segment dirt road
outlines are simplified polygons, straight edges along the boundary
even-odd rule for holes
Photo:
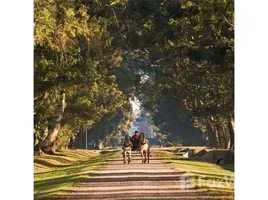
[[[228,196],[224,196],[223,194],[209,194],[197,188],[191,188],[191,182],[186,180],[185,179],[185,173],[174,169],[171,164],[165,163],[162,159],[152,155],[151,159],[149,164],[141,164],[141,159],[139,154],[135,152],[132,156],[132,162],[129,164],[123,164],[122,156],[116,158],[110,161],[98,172],[91,174],[87,181],[76,186],[71,194],[64,199],[92,199],[96,200],[101,199],[112,199],[116,200],[137,199],[197,199],[199,200],[204,199],[229,199]]]

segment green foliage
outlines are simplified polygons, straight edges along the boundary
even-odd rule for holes
[[[129,3],[129,20],[133,22],[131,32],[127,36],[127,41],[137,41],[130,43],[130,48],[139,48],[139,54],[147,52],[148,57],[144,59],[154,71],[156,78],[156,84],[152,89],[141,88],[142,91],[146,90],[146,93],[142,92],[141,98],[149,110],[155,110],[160,105],[158,100],[163,93],[170,98],[175,98],[190,112],[189,116],[194,123],[196,127],[200,128],[205,132],[207,123],[215,123],[221,125],[227,122],[230,116],[234,116],[234,24],[234,4],[232,0],[208,1],[182,1],[167,1],[160,4],[155,4],[150,6],[139,3]],[[167,120],[162,120],[163,124]]]
[[[157,132],[156,137],[158,140],[161,146],[162,146],[166,143],[167,139],[167,135],[166,134],[158,133]]]
[[[171,162],[176,169],[187,172],[193,176],[192,183],[190,183],[194,185],[198,185],[194,177],[195,176],[199,178],[198,186],[206,188],[207,192],[212,192],[216,190],[218,191],[222,189],[224,195],[228,194],[232,196],[234,195],[234,164],[224,165],[219,165],[211,163],[198,161],[194,160],[190,160],[181,156],[179,156],[172,152],[164,151],[155,152],[158,156]],[[229,198],[232,199],[234,198]]]
[[[112,74],[113,69],[121,63],[120,48],[115,49],[111,47],[112,36],[108,33],[108,28],[109,18],[94,16],[89,17],[88,12],[89,8],[77,1],[59,1],[55,0],[45,1],[35,0],[34,25],[34,72],[35,78],[34,90],[35,92],[34,113],[35,124],[34,129],[40,143],[46,138],[45,129],[51,132],[58,116],[58,112],[62,99],[61,95],[63,92],[66,96],[66,105],[61,122],[65,130],[59,133],[60,137],[67,134],[70,131],[74,133],[99,121],[107,113],[113,112],[124,104],[127,100],[117,86],[115,77]],[[59,141],[54,144],[61,146],[61,142]]]
[[[111,145],[114,147],[119,146],[121,143],[121,139],[119,135],[114,135],[116,136],[112,136],[110,140]]]
[[[129,102],[124,103],[122,107],[117,109],[115,112],[111,112],[104,115],[101,119],[101,120],[94,124],[88,131],[89,136],[90,138],[89,140],[93,139],[94,140],[102,140],[105,147],[112,145],[113,146],[117,146],[121,141],[119,134],[120,132],[125,133],[128,131],[133,120],[133,117],[132,108]],[[80,140],[84,138],[83,134],[81,134],[81,137],[79,134],[77,139]]]
[[[138,97],[144,107],[154,115],[153,120],[162,131],[168,133],[169,137],[178,140],[191,140],[188,131],[177,131],[183,128],[193,130],[190,119],[195,127],[205,132],[209,123],[223,128],[234,115],[234,2],[230,0],[211,1],[207,0],[201,1],[176,0],[172,1],[131,1],[117,0],[100,2],[96,0],[91,1],[79,0],[62,1],[54,0],[43,1],[34,0],[34,121],[34,131],[39,142],[43,141],[52,130],[58,118],[62,100],[62,94],[66,94],[66,105],[60,123],[63,128],[59,133],[59,138],[64,138],[70,132],[74,134],[90,126],[90,134],[97,139],[102,139],[107,146],[112,136],[116,135],[119,131],[126,132],[133,120],[132,111],[129,107],[129,98]],[[166,95],[174,109],[170,114],[166,112],[167,107],[163,102]],[[61,142],[54,143],[61,147]],[[177,138],[175,132],[180,132]]]
[[[74,140],[75,134],[68,125],[64,125],[66,126],[61,127],[61,129],[60,129],[58,134],[57,139],[55,142],[55,146],[58,148],[56,149],[60,151],[68,149],[68,146],[70,142],[70,139],[73,138]]]

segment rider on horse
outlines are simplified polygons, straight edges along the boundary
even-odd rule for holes
[[[133,149],[134,151],[139,148],[140,133],[137,131],[135,131],[135,132],[131,139],[132,141],[133,147],[132,151]]]
[[[140,146],[140,142],[141,136],[142,134],[144,138],[144,133],[140,133],[139,131],[135,131],[133,136],[131,137],[131,141],[133,145],[132,149],[133,151],[138,150],[139,150]],[[151,157],[151,154],[149,142],[148,142],[149,148],[149,152]],[[149,141],[147,139],[145,140]]]

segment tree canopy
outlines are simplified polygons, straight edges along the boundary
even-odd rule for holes
[[[201,132],[207,132],[209,146],[215,146],[227,148],[233,148],[234,128],[234,2],[230,0],[208,1],[199,1],[177,0],[170,1],[160,0],[151,1],[103,0],[71,0],[67,1],[53,0],[42,1],[34,0],[34,122],[35,144],[41,149],[48,151],[54,151],[60,140],[68,142],[66,138],[75,136],[78,132],[87,128],[99,138],[114,134],[119,131],[127,131],[133,119],[132,110],[129,104],[129,98],[137,97],[141,102],[142,107],[152,114],[155,125],[165,134],[172,139],[176,138],[179,131],[180,139],[185,138],[194,141],[202,136]]]

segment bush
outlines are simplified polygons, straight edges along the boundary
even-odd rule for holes
[[[70,138],[74,138],[75,135],[71,130],[68,125],[64,125],[66,126],[61,127],[57,136],[57,138],[54,143],[54,146],[57,151],[60,151],[68,149],[69,141],[70,143]]]

